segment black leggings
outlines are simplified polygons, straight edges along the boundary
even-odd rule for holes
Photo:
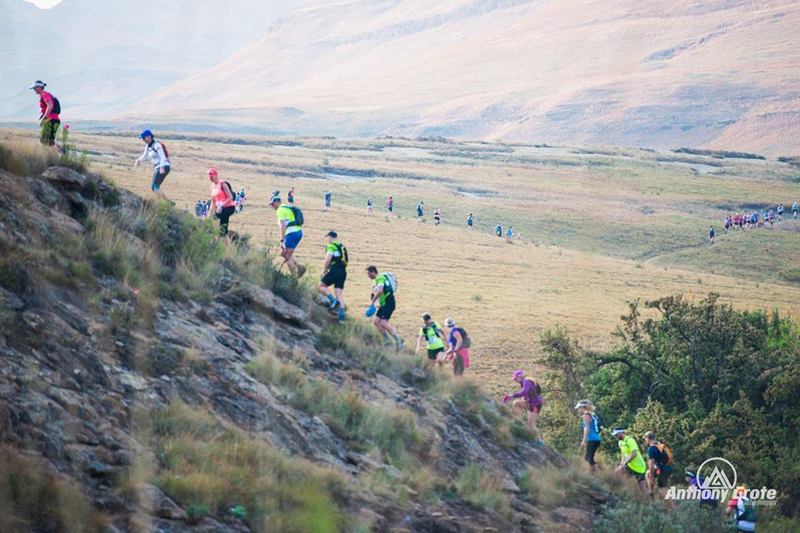
[[[585,460],[587,461],[589,465],[594,465],[596,464],[594,456],[600,445],[601,441],[588,441],[586,444]]]
[[[230,217],[235,213],[235,206],[231,206],[227,207],[224,207],[220,212],[215,215],[219,220],[220,226],[220,236],[227,236],[228,232],[228,226]]]

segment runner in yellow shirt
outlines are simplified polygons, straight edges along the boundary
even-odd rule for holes
[[[638,445],[634,438],[626,435],[626,429],[618,427],[612,430],[612,436],[617,438],[621,456],[620,463],[614,471],[620,474],[626,474],[634,478],[642,492],[646,494],[645,477],[647,466],[643,458]]]

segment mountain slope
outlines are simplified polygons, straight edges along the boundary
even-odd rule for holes
[[[64,104],[67,118],[95,114],[111,119],[135,101],[145,97],[157,89],[211,66],[257,40],[292,6],[292,2],[252,2],[241,0],[223,3],[207,0],[173,0],[147,4],[115,0],[66,0],[49,10],[41,10],[23,0],[0,0],[0,50],[2,58],[2,75],[0,79],[0,118],[36,118],[36,101],[26,89],[35,78],[47,81]]]
[[[83,520],[100,530],[106,522],[119,530],[188,531],[324,531],[405,528],[415,531],[537,530],[558,520],[580,530],[591,527],[591,506],[604,499],[552,449],[531,445],[528,432],[470,382],[449,383],[424,374],[414,358],[383,351],[374,335],[357,323],[336,324],[295,285],[255,252],[216,241],[212,224],[202,225],[164,205],[154,206],[93,176],[58,166],[44,169],[49,157],[38,151],[32,163],[0,145],[0,195],[8,207],[0,216],[0,356],[0,465],[23,465],[0,473],[0,527],[4,530],[62,530]],[[535,490],[552,489],[535,477],[553,471],[566,475],[558,487],[571,497],[548,510],[533,505]],[[45,501],[12,489],[20,484],[41,485],[55,495]]]
[[[340,2],[311,1],[296,9],[282,26],[251,47],[207,71],[173,85],[136,109],[131,115],[155,113],[164,118],[188,121],[209,118],[265,129],[345,135],[405,134],[458,136],[496,140],[615,144],[652,146],[705,145],[779,153],[796,151],[800,134],[797,128],[800,56],[795,29],[800,23],[800,4],[788,1],[768,2],[720,1],[700,4],[684,0],[664,6],[663,2],[604,1],[462,0],[434,3],[417,0],[355,0]]]

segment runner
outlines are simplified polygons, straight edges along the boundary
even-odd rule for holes
[[[597,465],[595,459],[595,455],[601,443],[600,426],[600,422],[598,417],[594,412],[594,407],[591,401],[587,399],[579,401],[575,407],[577,409],[581,419],[582,436],[581,447],[585,449],[585,460],[590,466],[592,472],[597,472]]]
[[[430,314],[426,313],[422,315],[423,325],[419,332],[415,353],[419,353],[423,338],[426,342],[427,354],[428,362],[426,366],[437,363],[441,366],[444,360],[445,344],[446,338],[441,326],[438,322],[433,321]]]
[[[470,213],[467,218],[466,222],[467,226],[468,229],[472,229],[474,224],[473,214],[471,213]]]
[[[626,429],[618,427],[612,430],[612,436],[617,438],[621,456],[620,462],[614,471],[620,474],[626,474],[634,478],[642,492],[646,494],[645,479],[645,474],[647,470],[647,466],[642,456],[638,445],[632,437],[626,435]]]
[[[332,195],[331,191],[326,191],[324,195],[325,207],[324,211],[327,212],[330,210],[331,206],[331,201]]]
[[[393,339],[395,343],[397,351],[402,350],[404,343],[403,339],[399,336],[396,329],[390,322],[391,318],[396,306],[395,295],[397,284],[394,276],[390,273],[383,273],[379,274],[376,266],[369,266],[366,271],[368,276],[374,283],[371,298],[371,304],[364,315],[371,318],[374,314],[373,323],[378,330],[382,335],[384,340],[384,344],[388,344]]]
[[[657,492],[659,498],[667,502],[668,507],[671,507],[671,500],[665,500],[666,492],[668,493],[670,477],[672,472],[673,462],[672,452],[670,448],[658,441],[654,433],[651,431],[645,434],[644,438],[647,445],[648,464],[647,479],[648,491],[651,498],[654,500]]]
[[[303,237],[302,227],[302,215],[298,208],[283,205],[279,196],[273,196],[269,205],[276,211],[276,215],[280,232],[281,255],[284,259],[284,262],[299,279],[305,274],[306,268],[297,262],[294,256],[294,252]],[[297,214],[301,214],[301,220],[297,220]]]
[[[780,204],[777,208],[777,220],[778,222],[782,222],[783,215],[784,211],[784,207],[783,204]]]
[[[792,205],[793,220],[797,218],[798,211],[800,210],[800,206],[797,201],[794,201]]]
[[[373,199],[372,197],[368,197],[367,202],[367,215],[372,215],[373,213]]]
[[[150,159],[153,169],[151,185],[151,190],[162,200],[169,201],[165,194],[161,190],[161,186],[171,169],[171,164],[169,158],[168,152],[164,146],[160,141],[155,139],[151,130],[146,129],[139,134],[139,138],[145,143],[145,149],[141,156],[134,161],[134,168],[138,167],[139,163],[148,158]]]
[[[754,503],[747,496],[747,491],[745,486],[738,486],[735,491],[735,496],[728,502],[726,510],[726,514],[731,517],[733,525],[736,531],[745,532],[756,532],[756,508]]]
[[[290,188],[287,194],[287,200],[289,204],[294,204],[295,202],[295,194],[294,187],[290,187]]]
[[[391,219],[393,216],[394,205],[394,201],[392,196],[388,196],[388,197],[385,204],[386,205],[387,213],[387,219]]]
[[[700,489],[701,482],[705,480],[705,478],[699,478],[695,472],[689,469],[685,470],[684,478],[687,484],[691,487],[695,487],[700,493],[700,498],[699,505],[714,509],[718,508],[719,501],[713,497],[713,491],[705,491]]]
[[[514,234],[512,226],[509,225],[506,230],[506,238],[509,242],[510,241],[513,239]]]
[[[220,236],[224,237],[228,235],[228,226],[230,217],[236,212],[236,207],[234,194],[230,187],[230,184],[220,179],[217,169],[212,167],[208,170],[207,174],[211,185],[211,202],[215,213],[214,217],[219,220],[220,228]]]
[[[445,324],[449,331],[448,342],[447,359],[453,361],[454,376],[458,377],[463,376],[464,370],[470,367],[469,349],[471,345],[471,340],[468,334],[463,328],[457,327],[455,320],[450,317],[446,319]]]
[[[503,232],[503,227],[501,223],[498,223],[495,228],[495,234],[496,234],[498,238],[502,238]]]
[[[435,226],[436,226],[440,225],[441,221],[441,215],[440,208],[437,206],[434,211],[434,220]]]
[[[245,205],[246,197],[245,189],[243,188],[240,192],[235,194],[235,206],[236,208],[234,212],[239,213],[243,211]]]
[[[712,225],[712,227],[709,227],[708,236],[709,234],[709,241],[712,246],[714,243],[714,239],[716,234],[715,230]]]
[[[418,221],[420,222],[424,222],[424,202],[420,201],[417,205],[416,209],[416,213]]]
[[[346,307],[343,297],[343,291],[347,275],[347,266],[349,258],[346,247],[338,240],[338,235],[335,230],[331,230],[326,235],[328,242],[326,249],[326,255],[323,270],[324,274],[321,279],[319,286],[319,291],[327,298],[330,312],[337,312],[338,319],[342,322],[345,318]],[[330,291],[329,286],[334,286],[334,295]]]
[[[519,416],[524,412],[528,412],[528,417],[527,421],[529,429],[533,435],[535,441],[544,446],[544,442],[537,427],[537,419],[544,402],[541,393],[541,389],[540,385],[530,378],[525,377],[524,371],[520,370],[516,370],[513,374],[513,380],[520,384],[521,390],[510,395],[506,395],[503,399],[503,403],[507,404],[511,399],[515,399],[513,406],[515,416]]]
[[[40,80],[37,80],[29,86],[39,97],[40,117],[40,143],[46,146],[54,146],[59,152],[63,152],[63,148],[56,145],[56,135],[60,125],[60,116],[61,110],[60,101],[49,92],[45,91],[46,83]]]

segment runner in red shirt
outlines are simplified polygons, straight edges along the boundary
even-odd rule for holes
[[[36,80],[29,88],[35,91],[40,98],[39,102],[40,110],[40,142],[47,146],[55,146],[55,138],[60,125],[60,104],[56,98],[50,93],[45,91],[46,83],[40,80]]]

